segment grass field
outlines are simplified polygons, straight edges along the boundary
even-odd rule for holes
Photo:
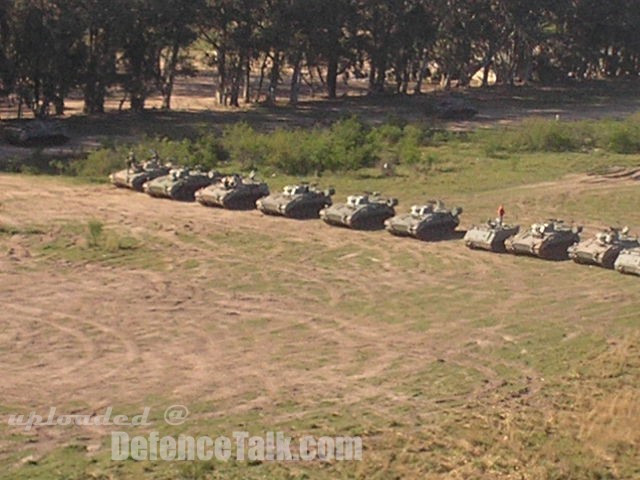
[[[231,212],[157,199],[73,178],[1,174],[0,179],[0,284],[2,292],[0,343],[0,417],[57,407],[60,413],[102,413],[108,406],[133,416],[149,405],[154,426],[128,430],[137,434],[158,429],[162,434],[229,435],[234,431],[283,431],[292,436],[359,435],[364,443],[362,462],[113,462],[110,457],[110,427],[37,427],[29,432],[0,422],[0,479],[223,478],[631,479],[639,477],[640,387],[639,279],[596,268],[467,250],[460,240],[427,243],[395,238],[384,232],[358,232],[329,227],[318,221],[292,221],[251,212]],[[609,178],[595,174],[613,166],[639,166],[640,155],[620,155],[599,151],[580,153],[511,152],[490,156],[482,145],[463,141],[428,147],[434,162],[427,168],[401,166],[393,177],[382,177],[377,169],[321,176],[319,184],[337,188],[337,202],[352,192],[375,190],[400,198],[400,212],[429,197],[464,207],[462,229],[492,216],[499,203],[506,206],[508,220],[525,225],[551,216],[584,224],[586,236],[605,225],[625,225],[640,233],[640,183],[630,178]],[[184,404],[192,412],[184,425],[171,428],[162,419],[166,406]],[[298,179],[279,175],[267,179],[273,190]]]

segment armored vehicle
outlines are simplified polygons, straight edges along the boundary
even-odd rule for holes
[[[318,218],[320,210],[332,204],[331,196],[336,192],[332,189],[322,191],[314,187],[307,184],[300,184],[298,185],[289,185],[284,187],[282,193],[270,194],[271,195],[258,199],[255,206],[263,213],[273,215],[281,215],[286,217],[299,219],[312,218]]]
[[[489,220],[484,224],[474,226],[468,230],[464,237],[464,241],[466,246],[472,249],[482,249],[494,252],[506,252],[505,241],[509,238],[519,233],[520,225],[511,225],[500,222],[499,219],[497,221]]]
[[[153,156],[147,161],[140,163],[136,161],[135,156],[131,153],[127,159],[127,168],[123,170],[113,173],[109,177],[111,183],[118,187],[131,189],[142,192],[145,183],[156,178],[167,175],[171,169],[171,165],[163,165],[160,161],[158,154],[154,152]]]
[[[256,207],[256,201],[261,198],[269,195],[269,189],[266,183],[257,181],[252,178],[243,178],[239,175],[232,175],[223,177],[215,183],[196,192],[195,197],[198,202],[207,206],[216,206],[231,209],[252,209]]]
[[[463,98],[453,97],[442,99],[436,106],[437,117],[446,120],[469,120],[479,113],[477,109]]]
[[[625,249],[619,254],[617,259],[614,265],[616,270],[622,273],[638,275],[640,276],[640,247]]]
[[[640,244],[637,238],[628,236],[628,227],[621,230],[612,227],[608,229],[598,232],[594,238],[588,239],[570,247],[568,251],[571,259],[578,263],[602,266],[602,267],[613,269],[616,260],[621,252],[626,249],[640,247]]]
[[[395,214],[394,208],[398,203],[397,199],[393,198],[388,199],[381,197],[378,193],[373,194],[355,195],[348,196],[346,203],[338,204],[328,207],[320,211],[320,216],[322,220],[331,225],[349,227],[355,229],[382,229],[386,220]]]
[[[411,236],[421,240],[435,240],[445,238],[451,235],[455,230],[459,224],[459,216],[464,209],[457,207],[450,210],[446,208],[443,202],[438,200],[432,200],[422,205],[413,205],[409,213],[398,215],[386,221],[385,224],[386,229],[392,234],[400,236]]]
[[[69,137],[67,133],[60,123],[51,121],[39,120],[31,120],[4,126],[3,133],[7,142],[14,145],[24,147],[41,147],[62,145],[69,141]]]
[[[199,169],[191,169],[186,167],[171,169],[167,175],[159,177],[144,184],[144,191],[153,197],[168,198],[183,201],[195,201],[195,192],[211,184],[219,179],[220,175],[215,171],[205,172]]]
[[[582,230],[582,226],[571,226],[566,224],[561,220],[551,219],[545,222],[533,224],[530,229],[519,233],[513,237],[509,238],[505,241],[505,246],[508,252],[523,255],[529,255],[549,260],[564,260],[568,259],[568,248],[572,245],[580,240],[579,234]]]

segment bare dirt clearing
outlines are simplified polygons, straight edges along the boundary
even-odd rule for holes
[[[639,308],[637,279],[606,270],[466,250],[459,240],[426,244],[394,238],[384,232],[355,232],[312,221],[296,222],[252,212],[234,212],[157,199],[107,186],[79,185],[51,178],[4,175],[0,177],[0,286],[2,302],[0,346],[2,365],[0,413],[46,411],[51,405],[70,413],[101,413],[109,405],[137,414],[148,404],[160,413],[171,403],[187,404],[193,412],[187,431],[230,431],[241,426],[269,430],[363,435],[368,449],[363,464],[293,467],[331,478],[340,471],[369,478],[398,476],[442,478],[494,478],[530,469],[529,479],[574,467],[569,455],[589,455],[588,471],[615,471],[626,457],[626,450],[611,450],[615,444],[635,445],[637,438],[611,432],[594,447],[580,439],[580,431],[601,432],[616,413],[593,415],[591,397],[612,395],[620,381],[637,394],[638,365],[633,361]],[[69,444],[80,445],[80,459],[108,454],[104,430],[39,428],[27,435],[4,426],[0,430],[0,456],[14,473],[36,478],[48,455]],[[537,220],[531,208],[542,194],[580,203],[586,195],[625,188],[637,196],[637,182],[627,177],[594,183],[585,175],[537,185],[504,190],[520,222]],[[137,248],[88,248],[88,221],[102,221],[106,233],[137,240]],[[495,192],[454,197],[467,208],[466,218],[481,218],[496,200]],[[29,470],[17,470],[27,453],[43,459]],[[548,454],[556,447],[568,456],[558,466]],[[250,471],[230,465],[228,475],[248,476]],[[135,465],[117,477],[142,475]],[[253,474],[278,475],[265,464]],[[640,213],[629,219],[633,230],[640,226]],[[142,464],[148,471],[172,467]],[[600,218],[584,219],[588,226],[597,226]]]

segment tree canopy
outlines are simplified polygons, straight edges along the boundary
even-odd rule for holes
[[[426,78],[447,87],[454,83],[465,86],[476,71],[484,69],[484,84],[492,70],[498,83],[555,82],[571,77],[578,79],[633,76],[640,74],[640,37],[635,30],[640,22],[640,0],[535,0],[189,0],[0,0],[0,95],[13,95],[37,116],[63,113],[65,99],[71,91],[82,91],[86,113],[103,113],[105,98],[111,88],[121,87],[131,110],[142,110],[150,93],[161,93],[164,108],[170,108],[175,77],[195,70],[188,53],[197,45],[216,72],[212,93],[220,104],[238,106],[240,102],[275,101],[276,90],[287,74],[288,100],[295,105],[302,82],[320,83],[329,98],[335,98],[340,75],[368,78],[369,92],[419,93]]]

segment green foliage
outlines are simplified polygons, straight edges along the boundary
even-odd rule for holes
[[[265,159],[267,154],[263,136],[259,134],[246,122],[239,122],[231,125],[224,129],[222,137],[222,145],[229,153],[230,157],[244,167],[247,168],[262,164]]]
[[[228,158],[228,154],[224,148],[219,138],[212,134],[200,136],[195,142],[188,139],[176,141],[165,138],[145,138],[140,142],[134,145],[126,144],[111,144],[104,148],[91,152],[86,159],[76,161],[70,168],[70,173],[79,176],[89,178],[106,178],[110,173],[127,167],[125,162],[129,152],[133,152],[138,160],[144,160],[150,157],[156,151],[162,161],[191,166],[198,165],[206,169],[211,169]]]
[[[136,250],[140,246],[138,240],[131,236],[122,236],[113,231],[105,229],[103,222],[96,220],[90,220],[87,225],[87,247],[96,250],[106,253],[116,253],[122,251]]]
[[[482,143],[485,154],[491,157],[499,157],[501,152],[576,152],[587,151],[597,148],[615,153],[629,154],[640,152],[640,126],[636,116],[622,121],[565,121],[538,119],[526,120],[516,127],[494,130],[477,131],[472,136],[472,141]]]
[[[617,124],[612,127],[609,135],[608,136],[608,144],[609,150],[616,153],[627,154],[640,153],[640,122],[630,119],[626,122]]]
[[[407,125],[403,131],[403,135],[398,144],[398,157],[401,163],[412,165],[420,163],[423,158],[422,149],[425,137],[423,130],[414,125]]]
[[[353,170],[374,165],[378,158],[379,145],[374,136],[370,135],[368,127],[356,117],[353,116],[347,119],[334,123],[329,131],[330,157],[327,161],[326,168],[332,171]]]
[[[355,171],[371,167],[382,161],[411,166],[420,166],[420,170],[432,170],[438,158],[435,151],[445,148],[457,150],[472,149],[474,156],[481,155],[491,158],[508,159],[513,171],[517,170],[518,159],[514,154],[542,152],[589,152],[596,148],[615,153],[640,153],[640,127],[634,118],[625,121],[569,122],[535,119],[507,129],[479,130],[470,134],[459,134],[443,131],[428,130],[416,123],[401,126],[386,124],[373,128],[369,127],[354,116],[337,122],[327,128],[299,129],[279,129],[266,133],[256,131],[249,124],[242,122],[227,126],[220,138],[211,132],[192,140],[186,139],[179,141],[165,139],[146,138],[136,145],[114,144],[91,153],[87,159],[75,162],[70,169],[71,173],[84,177],[105,179],[109,173],[125,167],[125,159],[131,149],[139,160],[147,158],[155,149],[163,160],[177,164],[196,165],[209,169],[229,160],[243,170],[264,169],[294,176],[318,175],[324,172],[340,172]],[[64,169],[64,164],[47,164],[47,168]],[[446,167],[446,160],[438,168],[461,169],[460,165]]]
[[[89,247],[96,248],[101,244],[104,230],[104,226],[103,223],[97,220],[92,220],[88,222],[88,232],[87,243]]]
[[[270,133],[258,133],[246,123],[237,123],[225,129],[222,140],[224,146],[229,152],[231,160],[237,162],[244,168],[266,165],[282,172],[293,175],[306,175],[310,173],[319,173],[325,170],[334,171],[348,171],[374,165],[378,158],[379,142],[375,135],[370,135],[371,131],[365,124],[355,117],[335,122],[329,129],[295,130],[278,129]]]

